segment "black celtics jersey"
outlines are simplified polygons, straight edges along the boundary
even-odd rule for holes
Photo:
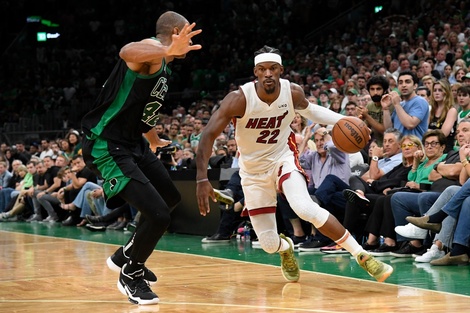
[[[84,132],[89,139],[94,139],[98,137],[128,146],[132,146],[141,141],[142,134],[147,132],[155,125],[158,118],[158,109],[163,105],[165,96],[168,90],[167,79],[171,73],[164,59],[161,68],[157,73],[147,76],[141,75],[129,69],[125,61],[120,59],[105,83],[98,97],[92,110],[86,114],[82,120],[82,128]]]

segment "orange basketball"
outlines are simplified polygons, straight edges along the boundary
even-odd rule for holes
[[[359,151],[365,147],[369,140],[370,136],[370,130],[364,122],[360,119],[356,117],[348,116],[341,119],[333,126],[332,133],[332,138],[333,142],[338,149],[346,153],[354,153]]]

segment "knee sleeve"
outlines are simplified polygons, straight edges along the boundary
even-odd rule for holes
[[[274,214],[261,214],[259,215],[251,216],[250,219],[254,229],[258,237],[260,245],[265,252],[270,253],[274,253],[279,251],[281,240],[277,232],[276,218]]]
[[[317,228],[322,227],[327,220],[330,213],[326,210],[322,208],[312,200],[308,192],[306,183],[304,177],[299,172],[295,171],[291,173],[290,177],[283,182],[282,188],[287,199],[291,207],[300,218],[313,224]]]
[[[260,245],[264,251],[271,254],[279,251],[281,240],[279,236],[275,230],[269,230],[259,233],[258,237],[260,244]]]

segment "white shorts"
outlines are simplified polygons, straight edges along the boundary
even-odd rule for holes
[[[257,173],[251,174],[241,169],[239,173],[241,178],[241,184],[243,189],[246,209],[249,211],[249,215],[255,215],[267,213],[275,213],[277,204],[277,194],[281,189],[283,179],[288,178],[289,174],[294,171],[298,171],[305,175],[298,162],[292,155],[280,159],[279,162],[275,163],[270,171],[263,173]]]

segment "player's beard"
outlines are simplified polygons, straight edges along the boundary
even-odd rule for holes
[[[266,86],[264,89],[267,95],[268,94],[272,94],[274,93],[276,89],[275,87],[270,88],[266,88]]]

